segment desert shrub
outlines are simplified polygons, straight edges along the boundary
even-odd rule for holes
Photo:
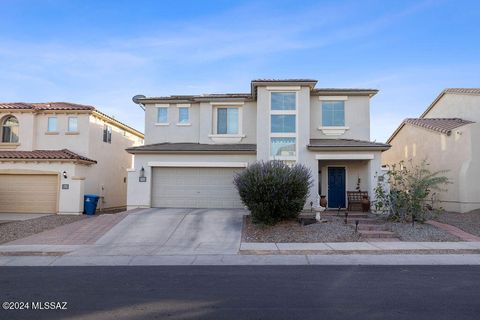
[[[307,198],[312,182],[312,178],[310,170],[302,164],[295,164],[290,166],[281,161],[273,161],[265,162],[258,162],[251,165],[243,171],[235,176],[234,183],[245,206],[250,210],[253,223],[274,224],[280,221],[297,217],[303,208]]]
[[[384,178],[388,182],[387,185],[379,183],[375,189],[375,199],[374,206],[377,211],[387,213],[390,219],[402,222],[411,221],[415,219],[422,222],[443,209],[438,206],[438,191],[446,191],[445,186],[450,183],[449,179],[441,174],[447,171],[437,171],[433,172],[428,168],[429,164],[424,160],[420,164],[414,165],[411,161],[407,167],[403,161],[397,164],[393,164]]]

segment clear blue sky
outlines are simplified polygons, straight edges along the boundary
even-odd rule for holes
[[[318,87],[349,87],[376,88],[381,91],[372,101],[372,140],[384,141],[405,117],[417,117],[444,87],[480,87],[480,1],[278,1],[141,1],[137,0],[125,1],[0,0],[0,101],[67,101],[95,105],[101,110],[143,131],[143,112],[130,101],[134,94],[157,95],[213,93],[222,92],[249,92],[249,80],[257,78],[313,78],[319,80]]]

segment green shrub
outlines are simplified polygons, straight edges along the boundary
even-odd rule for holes
[[[297,217],[303,208],[307,198],[312,182],[312,178],[310,170],[306,167],[300,164],[289,166],[283,162],[274,160],[267,162],[258,162],[251,165],[246,169],[235,176],[234,183],[243,202],[251,212],[252,221],[255,223],[274,224],[280,221]]]

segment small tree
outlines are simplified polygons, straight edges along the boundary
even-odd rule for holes
[[[255,223],[274,224],[282,220],[296,218],[301,211],[306,201],[312,182],[310,170],[306,167],[300,164],[289,166],[283,162],[274,160],[267,162],[258,162],[251,165],[246,169],[235,176],[234,183],[243,202],[251,212],[252,220]]]
[[[397,164],[392,165],[390,171],[384,175],[389,185],[389,191],[380,181],[375,189],[375,195],[376,199],[374,205],[377,211],[387,212],[392,220],[401,221],[401,222],[410,221],[415,218],[420,221],[426,220],[431,213],[435,213],[443,209],[436,206],[438,200],[436,191],[447,191],[443,187],[450,183],[448,178],[442,175],[447,171],[441,171],[431,172],[428,168],[429,164],[424,160],[418,165],[414,165],[410,161],[410,168],[406,167],[403,161]]]

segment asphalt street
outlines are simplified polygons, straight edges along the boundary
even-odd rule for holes
[[[19,310],[0,310],[0,319],[264,319],[456,319],[478,319],[480,312],[480,266],[151,266],[132,267],[0,267],[0,298],[3,307],[5,302],[10,303],[7,307],[18,308],[21,303],[30,303],[29,309]]]

